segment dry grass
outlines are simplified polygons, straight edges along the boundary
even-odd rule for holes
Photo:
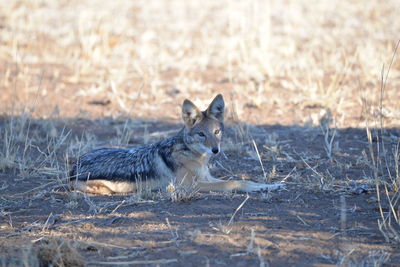
[[[379,205],[380,218],[378,222],[379,229],[387,242],[391,242],[400,243],[400,179],[399,166],[400,153],[399,149],[400,143],[400,139],[395,136],[388,135],[385,129],[385,124],[383,110],[383,100],[387,84],[387,80],[399,48],[400,39],[393,53],[392,59],[386,68],[383,64],[381,76],[381,84],[379,108],[379,112],[375,119],[374,124],[379,125],[378,130],[372,133],[367,122],[366,128],[370,155],[371,167],[376,187],[377,197]],[[385,206],[385,212],[383,206]]]
[[[49,240],[40,241],[41,243],[38,248],[37,254],[42,266],[56,266],[60,267],[85,266],[85,262],[83,257],[79,253],[72,243],[66,240],[54,238],[50,238]]]
[[[365,3],[357,1],[312,1],[205,1],[121,1],[100,4],[96,1],[39,1],[1,2],[0,60],[2,59],[0,85],[2,91],[0,112],[8,112],[12,106],[33,107],[35,101],[47,103],[35,107],[33,115],[47,118],[55,109],[62,117],[94,117],[130,114],[136,117],[159,117],[161,111],[153,106],[154,102],[165,106],[162,116],[177,118],[175,104],[186,97],[199,96],[206,101],[219,90],[234,98],[240,118],[259,123],[317,123],[325,111],[331,111],[338,127],[357,126],[362,109],[359,100],[363,95],[370,104],[379,100],[374,93],[380,84],[380,68],[394,50],[400,28],[397,18],[397,0],[387,1],[383,4],[376,0]],[[396,100],[400,97],[398,89],[399,62],[395,61],[384,97],[384,113],[387,126],[398,125],[400,110]],[[270,118],[247,114],[250,108],[274,110],[276,115]],[[370,110],[362,116],[373,116],[378,110]],[[93,107],[103,105],[110,108],[104,109]]]
[[[222,92],[229,103],[228,117],[233,126],[234,138],[225,141],[223,152],[244,152],[254,161],[257,171],[262,172],[261,180],[281,179],[289,184],[308,186],[324,191],[342,191],[349,187],[349,180],[338,181],[328,170],[321,170],[318,164],[335,164],[343,173],[351,167],[335,159],[340,150],[338,131],[346,127],[366,127],[368,149],[359,159],[367,165],[365,173],[367,183],[376,185],[380,218],[377,225],[387,242],[400,242],[400,142],[397,136],[386,135],[386,129],[400,127],[400,62],[395,52],[400,33],[399,5],[397,0],[382,1],[294,1],[228,0],[216,1],[152,0],[99,2],[94,0],[77,1],[22,0],[0,2],[0,138],[0,171],[16,174],[22,180],[31,177],[51,177],[49,182],[24,193],[35,193],[32,198],[39,197],[56,187],[65,186],[69,159],[105,143],[119,147],[131,144],[134,131],[143,131],[139,142],[145,144],[164,136],[171,135],[170,131],[149,134],[146,124],[133,122],[132,118],[179,120],[179,103],[185,98],[196,98],[196,103],[203,106],[218,92]],[[311,155],[304,151],[290,151],[288,142],[272,134],[256,133],[251,125],[271,124],[317,126],[321,129],[324,155]],[[19,264],[37,264],[44,259],[55,266],[69,266],[60,255],[66,253],[82,263],[69,243],[55,239],[42,244],[38,257],[27,250]],[[116,210],[124,206],[164,198],[141,187],[139,193],[121,201],[94,201],[88,195],[83,196],[90,213],[97,214]],[[99,124],[116,132],[112,140],[99,141],[95,135],[85,131],[79,138],[68,130],[70,121],[111,117],[115,124],[103,119]],[[171,202],[189,202],[196,194],[193,186],[169,185]],[[266,264],[259,247],[255,247],[255,233],[253,229],[246,253],[258,257],[261,267]],[[174,263],[176,258],[150,261],[98,262],[92,264],[155,264]],[[367,260],[377,266],[388,260],[389,254],[377,252]],[[230,234],[232,221],[247,199],[233,213],[230,222],[216,226],[225,234]],[[351,251],[339,256],[338,264],[353,263]],[[284,162],[293,164],[291,171],[283,175],[276,171]],[[79,199],[72,199],[65,207],[76,208]],[[233,176],[232,172],[217,161],[217,165]],[[273,163],[272,169],[265,168],[266,160]],[[297,215],[298,220],[307,227],[307,222]],[[300,169],[307,170],[312,174],[304,175]]]
[[[166,190],[168,193],[172,202],[187,202],[191,200],[196,194],[198,191],[195,184],[190,184],[188,185],[183,183],[183,181],[179,184],[175,181],[176,182],[172,182],[167,186]]]
[[[50,237],[52,238],[46,238],[39,241],[35,245],[26,248],[20,249],[19,254],[14,258],[0,258],[0,262],[1,266],[14,266],[35,267],[44,266],[67,267],[77,267],[86,266],[84,259],[79,253],[74,243],[63,239]]]

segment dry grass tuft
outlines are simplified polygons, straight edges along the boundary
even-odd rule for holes
[[[38,247],[37,256],[42,266],[72,267],[76,267],[85,266],[85,262],[83,258],[71,242],[58,238],[51,238],[49,239],[40,241],[40,243]]]
[[[381,75],[380,94],[379,106],[375,109],[379,110],[374,122],[378,130],[372,131],[369,127],[370,122],[367,121],[366,130],[370,160],[370,165],[372,176],[376,186],[376,192],[378,201],[380,218],[378,221],[378,227],[387,242],[391,242],[400,243],[400,175],[399,171],[400,164],[400,138],[396,136],[388,135],[385,128],[384,113],[384,95],[386,92],[388,77],[392,67],[400,44],[400,39],[393,52],[393,56],[386,70],[383,64]]]
[[[187,185],[182,182],[183,183],[177,184],[176,182],[172,183],[172,181],[167,187],[166,189],[170,196],[170,198],[172,202],[188,202],[195,196],[198,191],[195,184],[191,184]]]
[[[47,266],[62,267],[79,267],[86,266],[85,260],[80,254],[74,244],[69,241],[54,237],[49,237],[51,238],[41,240],[33,246],[20,249],[14,257],[0,258],[0,265],[14,267],[18,266],[31,267]]]

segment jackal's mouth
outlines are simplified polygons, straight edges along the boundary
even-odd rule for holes
[[[211,157],[212,156],[217,154],[218,153],[214,153],[210,148],[206,147],[201,147],[198,151],[198,153],[202,155],[203,156]]]
[[[216,153],[213,152],[212,149],[209,148],[201,144],[191,144],[187,145],[187,147],[190,151],[196,154],[196,155],[204,157],[204,156],[209,157],[210,157],[216,154]]]

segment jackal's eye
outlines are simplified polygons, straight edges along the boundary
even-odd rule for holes
[[[205,135],[203,132],[199,132],[197,133],[200,137],[204,137]]]
[[[220,130],[218,129],[214,131],[214,134],[217,135],[220,133]]]

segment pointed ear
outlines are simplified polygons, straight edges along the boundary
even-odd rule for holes
[[[186,99],[185,99],[182,106],[182,117],[184,122],[187,127],[192,127],[197,121],[202,119],[203,117],[202,113],[201,112],[190,100]]]
[[[224,118],[224,113],[225,105],[223,97],[221,94],[218,94],[213,100],[209,106],[206,111],[206,113],[208,117],[212,117],[220,121],[221,122],[223,122]]]

